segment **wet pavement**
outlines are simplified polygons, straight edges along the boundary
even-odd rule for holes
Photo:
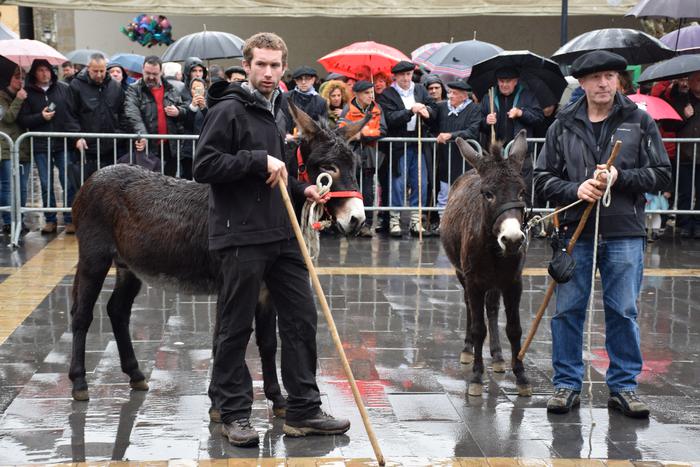
[[[524,362],[534,390],[533,398],[518,397],[512,373],[487,372],[488,378],[482,398],[465,395],[470,368],[459,363],[466,320],[461,291],[437,239],[428,237],[421,246],[416,240],[323,238],[320,266],[339,268],[334,274],[323,273],[321,281],[372,422],[387,459],[417,466],[453,458],[612,459],[700,461],[700,319],[700,249],[700,241],[675,242],[669,238],[649,246],[645,261],[647,269],[640,301],[640,323],[645,364],[638,391],[653,408],[649,421],[632,420],[608,411],[604,373],[607,368],[601,298],[596,296],[591,353],[592,408],[584,393],[581,409],[567,415],[547,415],[545,405],[551,386],[549,317],[548,313]],[[69,270],[0,347],[0,464],[94,461],[241,458],[257,457],[368,458],[374,457],[323,317],[318,317],[319,383],[325,410],[352,420],[352,429],[344,436],[297,439],[282,436],[282,421],[274,418],[262,393],[261,370],[254,344],[249,345],[248,363],[254,378],[255,398],[251,420],[263,439],[259,451],[232,447],[219,435],[218,426],[209,422],[207,389],[210,366],[210,335],[215,309],[213,298],[172,293],[145,287],[134,303],[131,326],[136,354],[151,389],[147,392],[130,392],[127,378],[119,369],[118,353],[105,308],[115,277],[108,277],[95,310],[95,317],[88,335],[86,362],[91,401],[72,402],[68,374],[71,340],[69,317],[72,277]],[[542,272],[550,253],[543,240],[532,240],[521,306],[522,326],[527,329],[549,283]],[[19,268],[43,248],[49,238],[30,233],[24,249],[0,251],[0,267]],[[502,321],[500,327],[504,353],[509,350]],[[2,268],[1,280],[13,273]],[[419,267],[418,274],[400,269]]]

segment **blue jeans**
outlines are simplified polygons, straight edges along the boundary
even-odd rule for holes
[[[8,206],[11,204],[12,196],[11,180],[12,176],[12,160],[0,160],[0,206]],[[20,182],[21,206],[26,206],[27,190],[28,168],[29,164],[20,163]],[[8,226],[11,222],[11,216],[10,212],[3,212],[2,215],[3,223]]]
[[[606,348],[610,362],[606,375],[606,382],[611,392],[636,390],[636,378],[642,369],[642,359],[639,327],[637,321],[637,300],[640,290],[643,272],[643,258],[645,239],[641,237],[624,237],[626,238],[603,239],[599,241],[597,265],[602,281],[606,336]],[[564,388],[580,391],[584,375],[583,352],[584,325],[590,292],[593,246],[592,239],[579,239],[572,254],[576,262],[574,275],[568,283],[556,285],[556,310],[551,322],[552,344],[552,358],[554,373],[553,382],[554,388]]]
[[[409,206],[418,206],[418,161],[417,146],[409,144],[406,147],[405,155],[400,156],[398,162],[398,167],[399,175],[392,178],[392,193],[391,206],[397,207],[404,206],[404,186],[406,182],[406,172],[408,172],[408,183],[407,187],[410,191],[409,200]],[[422,181],[422,205],[426,206],[428,197],[427,189],[428,179],[427,167],[424,155],[421,159]]]
[[[53,171],[48,169],[48,157],[47,153],[35,153],[34,158],[39,174],[42,193],[43,207],[56,207],[53,178],[52,177]],[[66,164],[70,162],[67,154],[61,151],[51,153],[52,166],[58,169],[60,183],[64,191],[64,205],[69,208],[72,204],[75,190],[71,183],[67,179],[66,168]],[[46,222],[56,222],[56,212],[45,212],[45,218]],[[69,211],[62,216],[66,224],[73,222]],[[50,191],[49,188],[49,180],[51,178]]]

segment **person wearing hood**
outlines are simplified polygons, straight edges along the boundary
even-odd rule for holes
[[[129,85],[126,71],[124,67],[117,63],[111,62],[107,64],[106,69],[112,80],[116,82],[121,88],[125,94]]]
[[[178,135],[184,132],[184,123],[187,117],[188,108],[183,102],[181,93],[176,90],[170,82],[162,78],[162,63],[160,58],[156,56],[149,56],[144,59],[143,72],[143,78],[130,86],[127,92],[124,107],[124,117],[128,128],[132,133],[141,134]],[[177,158],[179,141],[170,139],[162,145],[156,140],[150,140],[150,146],[158,152],[162,146],[162,158],[165,162],[164,173],[173,177],[177,172],[178,166]],[[144,151],[147,146],[147,139],[141,138],[135,142],[136,151]]]
[[[190,57],[185,60],[183,67],[184,87],[180,90],[182,97],[182,99],[185,104],[189,104],[192,100],[192,95],[190,89],[192,79],[197,78],[204,80],[206,83],[208,76],[208,71],[202,60],[197,57]]]
[[[185,134],[192,135],[200,135],[205,117],[208,111],[206,99],[206,82],[200,78],[192,78],[190,82],[191,101],[188,107],[189,110],[184,125]],[[185,141],[181,150],[181,178],[192,180],[192,171],[193,155],[195,151],[195,141]]]
[[[437,102],[443,102],[447,97],[447,91],[443,82],[441,78],[436,74],[429,74],[424,77],[423,83],[427,90],[429,95]]]
[[[75,115],[82,133],[121,133],[120,116],[122,115],[125,96],[121,86],[107,73],[106,59],[100,52],[90,56],[87,67],[77,74],[70,85],[73,101],[73,107]],[[98,141],[94,138],[80,138],[75,143],[76,150],[85,154],[85,169],[82,176],[86,179],[100,167],[114,163],[121,154],[116,154],[114,140],[110,138]],[[80,186],[82,181],[79,164],[75,173],[73,182],[76,187]]]
[[[306,199],[322,202],[316,186],[304,184],[288,176],[284,156],[284,140],[280,131],[278,118],[287,100],[278,87],[287,65],[287,46],[280,37],[272,33],[259,33],[245,40],[242,63],[250,81],[243,83],[216,82],[209,91],[209,109],[197,147],[193,173],[197,182],[209,184],[209,249],[220,259],[218,303],[220,330],[217,340],[209,393],[222,418],[222,434],[235,446],[258,448],[259,435],[250,423],[253,395],[252,381],[245,359],[261,285],[265,281],[278,312],[278,325],[283,347],[282,378],[288,394],[288,404],[283,431],[289,436],[342,434],[350,428],[350,421],[332,417],[321,410],[321,397],[316,381],[317,352],[316,347],[317,314],[311,292],[308,273],[290,226],[290,221],[277,185],[281,179],[288,183],[289,196],[298,201]]]
[[[19,66],[7,82],[0,83],[0,132],[7,134],[14,142],[23,132],[22,128],[18,125],[17,118],[23,103],[27,97],[27,93],[23,86]],[[11,190],[12,167],[11,150],[9,145],[4,138],[0,140],[0,206],[11,206],[12,195]],[[29,150],[29,144],[22,144],[20,148],[20,184],[21,206],[26,206],[28,172],[30,159]],[[11,212],[2,212],[3,224],[3,233],[10,234],[11,230]]]
[[[627,63],[623,56],[600,50],[583,54],[573,62],[571,70],[585,92],[585,97],[561,110],[547,133],[546,142],[537,160],[535,174],[536,193],[554,206],[564,206],[581,199],[584,203],[559,214],[560,232],[566,241],[571,237],[588,203],[601,202],[606,186],[611,185],[610,206],[600,206],[600,221],[588,220],[572,254],[576,264],[571,280],[556,285],[556,308],[551,321],[553,378],[554,392],[547,404],[547,412],[566,413],[579,405],[584,372],[583,351],[584,324],[590,295],[593,260],[597,245],[596,264],[601,277],[605,319],[605,345],[610,362],[605,381],[610,392],[608,407],[634,418],[649,418],[649,407],[636,395],[637,379],[643,368],[637,305],[642,281],[646,238],[644,194],[665,190],[671,179],[670,163],[657,126],[651,116],[618,91],[618,73],[625,70]],[[604,169],[616,141],[622,142],[618,156],[609,172]]]
[[[79,132],[79,125],[74,116],[71,91],[67,84],[59,80],[54,70],[48,61],[43,59],[35,59],[32,64],[26,80],[27,99],[24,101],[17,120],[20,125],[30,131],[39,132]],[[42,193],[43,206],[55,208],[56,204],[51,166],[58,168],[59,180],[64,192],[64,206],[72,205],[75,190],[71,183],[62,186],[67,178],[66,171],[72,152],[70,147],[64,151],[64,141],[60,138],[49,139],[45,138],[34,138],[33,148],[35,161],[39,174]],[[53,233],[57,231],[56,212],[45,212],[46,225],[42,228],[42,233]],[[75,233],[70,212],[63,214],[66,233]]]

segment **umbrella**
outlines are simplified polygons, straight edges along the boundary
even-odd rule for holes
[[[202,60],[211,60],[233,58],[239,58],[243,56],[242,51],[244,40],[230,32],[206,31],[190,34],[180,38],[170,45],[161,58],[164,62],[173,61],[183,61],[190,57],[197,57]]]
[[[379,72],[390,75],[392,67],[402,60],[411,61],[408,57],[400,51],[392,47],[372,41],[354,43],[330,53],[319,59],[318,62],[329,72],[336,72],[346,75],[350,74],[354,77],[361,77],[369,80]]]
[[[460,78],[467,78],[471,74],[473,65],[477,63],[492,57],[504,50],[493,44],[476,40],[468,40],[446,45],[429,57],[428,57],[424,66],[430,69],[432,73],[441,74],[450,74]]]
[[[636,103],[638,107],[645,111],[655,120],[682,120],[682,119],[671,105],[662,99],[657,97],[642,94],[638,92],[627,96],[629,99]]]
[[[0,54],[17,64],[23,68],[29,68],[35,59],[42,59],[46,60],[52,65],[59,65],[66,61],[66,57],[48,45],[40,41],[25,39],[13,39],[0,41]]]
[[[425,60],[431,55],[444,46],[449,44],[446,42],[435,42],[426,44],[414,50],[411,54],[411,58],[414,63],[425,66]]]
[[[66,54],[66,58],[74,64],[82,65],[87,66],[90,60],[90,57],[94,54],[99,54],[103,55],[106,59],[110,59],[108,55],[101,51],[96,49],[76,49]]]
[[[603,49],[621,55],[631,64],[641,64],[652,63],[673,57],[675,52],[657,39],[641,31],[631,29],[615,28],[608,28],[591,31],[580,35],[572,39],[556,51],[551,58],[561,64],[569,65],[579,56],[591,51]]]
[[[4,89],[4,88],[8,86],[12,77],[13,76],[18,65],[12,61],[0,55],[0,88]]]
[[[700,25],[691,25],[677,30],[667,34],[660,38],[660,41],[680,53],[700,53]]]
[[[142,73],[145,56],[137,54],[120,53],[113,56],[110,60],[110,64],[116,63],[121,66],[125,69],[137,73]]]
[[[670,18],[674,19],[691,18],[700,18],[700,3],[696,0],[639,0],[641,1],[624,16],[633,16],[639,18]]]
[[[557,102],[568,84],[557,63],[526,50],[524,51],[504,51],[493,57],[478,63],[473,68],[468,81],[476,95],[481,99],[496,82],[495,71],[503,67],[513,67],[520,70],[520,81],[526,84],[536,95],[540,102],[547,102],[553,98]]]
[[[650,66],[642,73],[638,79],[639,83],[674,79],[686,76],[692,73],[700,71],[700,55],[680,55],[671,59],[660,62]]]

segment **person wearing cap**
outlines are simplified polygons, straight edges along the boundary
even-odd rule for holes
[[[225,74],[227,81],[232,82],[242,82],[247,80],[247,76],[245,71],[243,67],[239,66],[232,66],[225,69]]]
[[[463,172],[463,159],[458,149],[453,143],[458,138],[478,140],[479,136],[481,119],[481,110],[479,106],[473,103],[469,97],[470,87],[463,79],[446,84],[449,90],[447,100],[438,103],[436,117],[431,123],[431,133],[437,137],[437,152],[438,174],[440,187],[437,199],[437,205],[441,210],[445,207],[450,186]],[[471,167],[467,166],[467,170]]]
[[[554,393],[547,403],[547,412],[564,413],[579,405],[584,369],[582,354],[583,332],[590,292],[594,246],[597,241],[597,267],[601,277],[605,319],[606,347],[610,363],[606,375],[606,382],[610,392],[608,406],[630,417],[645,418],[649,416],[649,408],[636,394],[636,379],[642,369],[637,303],[643,274],[645,240],[644,193],[664,190],[671,180],[670,164],[657,127],[651,116],[617,90],[619,72],[625,70],[627,63],[623,57],[607,51],[594,51],[582,55],[573,62],[571,71],[585,92],[585,97],[561,110],[547,133],[545,145],[537,160],[535,174],[535,188],[538,195],[555,206],[564,206],[578,200],[585,202],[559,214],[560,233],[565,240],[571,237],[587,204],[601,200],[607,185],[611,184],[611,201],[608,207],[601,205],[597,239],[593,237],[596,220],[594,216],[588,221],[573,251],[575,269],[569,282],[558,284],[556,290],[556,310],[551,321],[553,376]],[[617,140],[622,142],[621,150],[609,172],[602,172]]]
[[[341,114],[339,128],[364,119],[367,114],[371,114],[371,118],[349,143],[358,157],[357,178],[360,182],[364,205],[370,207],[374,205],[374,194],[375,190],[374,177],[377,168],[383,160],[383,155],[377,151],[377,140],[387,135],[387,127],[385,118],[381,108],[374,100],[374,87],[372,83],[361,79],[354,84],[353,89],[355,97],[346,105]],[[372,220],[369,216],[366,222],[359,232],[359,237],[372,237]]]
[[[318,75],[314,68],[307,66],[301,66],[293,71],[292,78],[295,83],[295,88],[290,91],[286,94],[287,99],[292,101],[297,107],[305,112],[313,119],[318,122],[327,118],[327,106],[325,100],[319,95],[314,86]],[[287,115],[287,142],[293,141],[296,137],[294,134],[295,128],[294,121],[285,108],[285,115]]]
[[[418,125],[422,125],[420,134],[424,137],[428,136],[427,120],[434,118],[436,114],[436,103],[430,96],[424,86],[413,83],[414,63],[407,61],[400,61],[391,70],[395,81],[377,99],[385,115],[389,137],[418,137]],[[427,190],[428,172],[424,153],[418,156],[417,143],[392,143],[390,152],[391,175],[385,177],[379,176],[386,182],[391,179],[390,199],[392,208],[404,206],[404,186],[409,188],[408,202],[411,207],[418,207],[418,163],[422,164],[422,176],[420,182],[422,189],[422,205],[425,206],[427,199]],[[393,237],[401,237],[400,211],[390,211],[389,233]],[[412,212],[411,217],[410,231],[412,235],[419,235],[420,221],[418,212]],[[387,183],[383,183],[385,193],[389,192]]]

